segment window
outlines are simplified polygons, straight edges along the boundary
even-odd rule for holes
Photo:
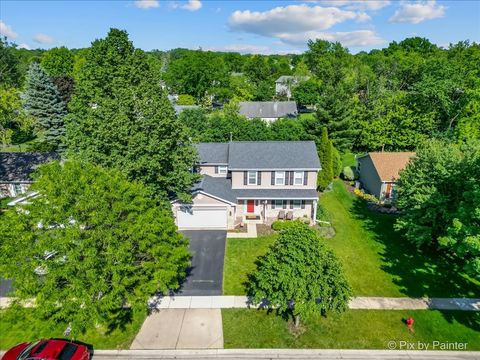
[[[272,200],[272,209],[283,209],[284,201],[285,200]]]
[[[302,201],[300,200],[292,200],[293,209],[301,209]]]
[[[304,172],[302,171],[295,171],[294,174],[294,185],[303,185],[304,179]]]
[[[227,166],[218,166],[218,174],[227,174],[228,168]]]
[[[15,196],[23,193],[23,189],[21,184],[15,184],[13,185],[14,189]]]
[[[257,185],[257,172],[255,171],[248,171],[248,185]]]
[[[275,185],[285,185],[285,172],[275,172]]]

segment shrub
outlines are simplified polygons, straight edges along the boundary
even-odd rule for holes
[[[297,219],[298,220],[289,221],[291,220],[285,221],[287,220],[275,220],[272,224],[272,229],[279,232],[283,231],[292,227],[300,223],[302,223],[303,222]]]
[[[352,181],[355,180],[355,173],[352,167],[348,166],[345,166],[343,170],[343,179],[348,181]]]
[[[195,99],[193,96],[186,94],[181,94],[183,95],[178,95],[178,99],[176,101],[177,105],[195,105]]]

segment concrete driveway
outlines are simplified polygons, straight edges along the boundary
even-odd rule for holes
[[[222,295],[224,257],[225,251],[226,231],[210,230],[182,231],[183,234],[190,239],[190,250],[192,254],[192,262],[186,280],[176,295],[200,296],[207,295]]]
[[[216,349],[223,348],[223,333],[221,311],[220,309],[162,309],[149,315],[144,322],[141,329],[131,344],[130,349]]]

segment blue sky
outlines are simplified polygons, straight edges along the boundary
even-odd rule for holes
[[[340,42],[354,52],[387,46],[389,42],[413,36],[427,37],[434,43],[443,46],[462,40],[480,42],[480,1],[459,1],[325,0],[285,1],[212,1],[201,0],[171,1],[167,0],[81,1],[24,1],[2,0],[0,4],[0,34],[24,48],[49,48],[57,46],[66,46],[70,48],[87,47],[94,39],[104,37],[110,27],[115,27],[127,30],[136,47],[147,50],[156,49],[166,50],[178,47],[233,51],[245,53],[283,53],[304,51],[308,38],[320,38]]]

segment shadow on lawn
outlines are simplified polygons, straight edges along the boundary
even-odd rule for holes
[[[433,249],[429,248],[418,249],[401,237],[401,233],[396,232],[393,226],[398,216],[373,212],[367,209],[365,201],[356,197],[350,210],[355,218],[361,220],[364,228],[375,234],[375,240],[384,246],[384,250],[379,253],[382,257],[382,270],[394,276],[394,283],[399,286],[401,292],[410,297],[437,297],[441,298],[466,297],[477,297],[480,292],[480,286],[463,276],[460,264],[455,259],[439,253]],[[480,317],[472,312],[454,311],[441,311],[449,322],[455,320],[469,327],[480,331]]]
[[[361,221],[364,227],[375,235],[375,240],[385,246],[381,253],[383,264],[381,269],[395,276],[395,282],[406,296],[417,297],[427,296],[432,297],[474,297],[480,293],[480,287],[462,275],[461,267],[454,259],[441,254],[432,249],[426,248],[419,250],[392,228],[397,217],[393,215],[376,213],[368,210],[364,200],[356,198],[351,209],[354,216]]]

